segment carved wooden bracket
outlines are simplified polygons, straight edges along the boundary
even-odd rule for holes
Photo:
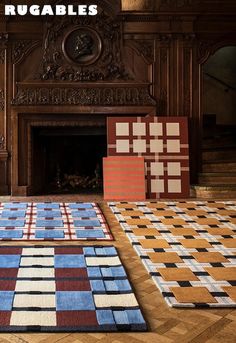
[[[145,62],[148,64],[150,64],[154,62],[154,40],[148,40],[138,39],[134,40],[135,39],[127,41],[127,45],[134,49],[138,55],[143,57]]]
[[[214,37],[214,39],[203,40],[199,40],[197,53],[198,63],[201,64],[205,63],[209,57],[215,53],[218,49],[228,46],[232,45],[236,45],[236,39],[235,35],[231,34],[230,35],[219,37]]]
[[[23,58],[27,56],[34,48],[40,44],[40,41],[38,40],[21,40],[13,43],[12,50],[12,62],[15,64],[21,62]]]

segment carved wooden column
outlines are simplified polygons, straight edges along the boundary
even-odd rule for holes
[[[7,136],[7,115],[6,98],[5,100],[6,92],[6,46],[8,38],[7,34],[2,33],[4,34],[0,34],[0,195],[8,194],[7,175],[7,167],[8,153],[7,149],[8,145]]]

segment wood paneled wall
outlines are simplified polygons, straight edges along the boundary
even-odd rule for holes
[[[190,154],[191,183],[198,183],[198,173],[201,169],[201,120],[202,64],[220,47],[236,44],[236,2],[229,0],[222,1],[212,0],[203,1],[181,0],[139,1],[141,8],[134,4],[133,10],[125,11],[125,0],[122,9],[120,1],[94,0],[99,6],[99,15],[94,18],[52,18],[48,19],[30,16],[5,18],[3,14],[3,4],[0,8],[0,195],[6,193],[23,195],[28,194],[32,188],[30,183],[31,161],[30,157],[23,161],[18,157],[31,155],[30,141],[31,129],[37,117],[38,122],[46,122],[53,113],[56,126],[66,122],[66,115],[71,116],[75,115],[75,123],[79,122],[80,114],[89,116],[104,115],[140,115],[187,116],[189,120]],[[93,63],[82,67],[68,61],[63,54],[61,46],[67,34],[76,27],[92,28],[97,33],[102,42],[99,58]]]

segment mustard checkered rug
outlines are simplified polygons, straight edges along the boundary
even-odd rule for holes
[[[178,202],[172,201],[170,202],[111,202],[109,205],[142,261],[168,304],[174,307],[236,307],[236,202],[228,201],[224,202],[204,201]]]

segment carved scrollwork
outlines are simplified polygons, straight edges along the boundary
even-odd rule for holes
[[[224,35],[220,37],[214,37],[214,39],[203,40],[199,40],[198,43],[198,48],[197,53],[198,63],[201,64],[205,63],[209,57],[215,53],[218,49],[228,46],[236,44],[236,39],[234,34],[230,34],[228,35]]]
[[[101,105],[105,106],[108,105],[112,106],[127,105],[135,105],[139,106],[144,105],[155,105],[155,101],[151,96],[149,92],[148,86],[140,86],[126,87],[118,86],[114,88],[104,88],[100,87],[94,88],[47,88],[29,88],[19,89],[17,94],[11,103],[14,105]]]
[[[119,80],[132,79],[126,70],[122,60],[121,51],[121,22],[103,12],[95,16],[81,16],[74,18],[66,15],[63,19],[55,17],[48,22],[43,47],[43,60],[41,69],[39,74],[35,75],[35,79],[48,80],[71,81],[80,81]],[[89,55],[80,57],[77,62],[74,58],[68,59],[68,51],[72,51],[70,44],[75,45],[74,36],[70,36],[70,32],[78,33],[79,38],[81,46],[85,33],[91,41],[93,45],[91,50],[95,55],[95,59],[91,58],[92,63],[82,63],[84,59],[90,61]],[[96,56],[96,44],[101,44],[99,49]],[[79,35],[80,30],[82,35]]]
[[[21,40],[13,43],[12,50],[12,61],[14,64],[18,63],[26,56],[32,51],[32,49],[39,45],[39,41],[37,40]]]
[[[5,137],[2,135],[0,135],[0,150],[4,150],[5,148]]]
[[[139,39],[141,40],[133,40],[128,42],[128,45],[134,49],[140,57],[141,56],[142,56],[147,64],[150,64],[154,62],[154,41],[152,40],[143,40]]]
[[[0,110],[3,111],[5,106],[4,107],[5,101],[4,90],[2,89],[0,89]]]

